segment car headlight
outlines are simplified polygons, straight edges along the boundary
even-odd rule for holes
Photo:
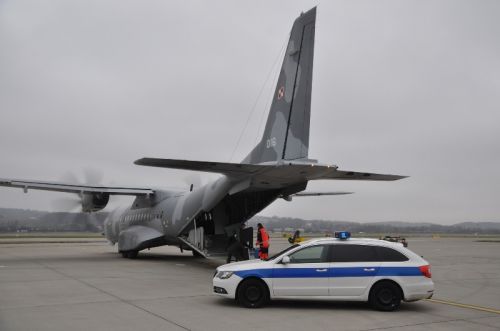
[[[227,279],[231,277],[232,276],[234,272],[230,271],[219,271],[216,275],[217,278],[223,279]]]

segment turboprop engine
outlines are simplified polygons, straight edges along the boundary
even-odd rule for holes
[[[82,211],[85,212],[95,212],[104,209],[109,201],[110,196],[109,193],[85,193],[81,194],[81,201]]]

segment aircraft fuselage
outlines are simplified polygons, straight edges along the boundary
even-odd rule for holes
[[[253,216],[279,197],[280,191],[274,189],[267,191],[245,191],[228,194],[239,184],[222,175],[220,178],[199,188],[194,188],[191,192],[157,191],[153,197],[137,197],[131,207],[115,209],[105,221],[105,236],[112,243],[118,243],[119,252],[137,251],[146,248],[164,245],[176,245],[189,250],[194,250],[204,255],[208,251],[223,251],[227,238],[236,230],[240,223]]]

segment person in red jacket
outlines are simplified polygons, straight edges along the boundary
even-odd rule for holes
[[[256,245],[259,246],[259,257],[262,261],[268,258],[269,244],[269,236],[266,230],[262,224],[258,222],[257,236],[257,240]]]

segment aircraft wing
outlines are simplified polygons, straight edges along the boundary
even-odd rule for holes
[[[84,193],[107,193],[111,195],[142,195],[153,194],[155,190],[148,188],[141,188],[119,187],[97,186],[90,185],[70,184],[55,182],[23,180],[9,179],[4,179],[0,178],[0,186],[8,187],[21,188],[26,192],[30,189],[53,191],[62,192],[75,193],[79,194]]]

